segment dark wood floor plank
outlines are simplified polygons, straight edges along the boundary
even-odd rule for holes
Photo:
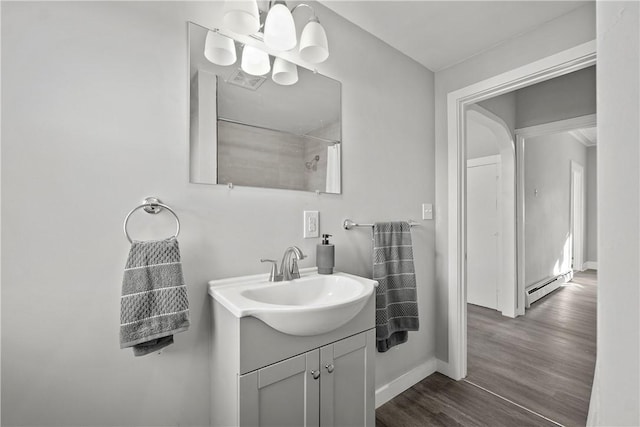
[[[454,381],[439,373],[435,373],[380,407],[376,412],[376,427],[466,426],[471,427],[493,426],[497,427],[528,426],[553,426],[554,424],[547,421],[491,394],[463,381]]]
[[[468,304],[468,373],[467,380],[566,426],[584,426],[586,420],[595,363],[596,339],[596,291],[597,277],[594,271],[576,274],[572,284],[565,286],[532,305],[525,316],[514,319],[504,317],[496,311]],[[464,381],[455,381],[437,373],[430,376],[376,410],[376,426],[383,427],[468,426],[550,426],[554,424],[518,406]]]
[[[576,274],[572,282],[533,304],[525,316],[514,319],[505,318],[496,311],[468,304],[468,380],[486,388],[566,426],[582,426],[586,423],[595,363],[596,347],[596,309],[597,277],[594,270]]]

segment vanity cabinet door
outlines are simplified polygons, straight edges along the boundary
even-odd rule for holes
[[[320,396],[320,425],[324,427],[337,426],[375,426],[374,352],[375,346],[375,330],[370,330],[320,348],[320,368],[322,372]]]
[[[283,427],[319,426],[320,381],[319,350],[317,349],[304,354],[293,357],[241,376],[239,380],[239,426]]]

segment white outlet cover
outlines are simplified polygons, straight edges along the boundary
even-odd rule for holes
[[[423,203],[422,206],[422,216],[423,220],[432,219],[433,219],[433,205],[428,203]]]
[[[303,226],[303,238],[315,238],[319,237],[319,211],[304,211]]]

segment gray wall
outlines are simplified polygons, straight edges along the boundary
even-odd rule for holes
[[[419,218],[421,203],[434,201],[434,74],[318,4],[313,4],[331,40],[331,57],[318,70],[343,83],[343,195],[318,195],[306,192],[189,184],[188,126],[187,19],[213,28],[219,25],[222,2],[2,2],[2,425],[96,426],[101,425],[207,425],[209,420],[209,302],[207,280],[268,271],[258,259],[279,257],[287,246],[298,245],[310,256],[301,266],[314,266],[316,239],[302,239],[302,210],[320,210],[321,231],[335,235],[337,269],[365,276],[371,275],[371,238],[369,229],[341,230],[341,221],[346,217],[361,221]],[[136,358],[118,346],[119,301],[122,270],[129,246],[122,232],[123,217],[147,195],[156,195],[174,208],[183,223],[180,241],[192,319],[190,331],[176,335],[176,343],[158,355]],[[433,357],[435,350],[434,221],[425,221],[413,231],[421,330],[410,334],[409,342],[377,357],[376,386],[388,383]],[[165,237],[174,230],[168,214],[154,218],[138,211],[130,222],[130,231],[137,239]]]
[[[475,159],[499,154],[500,152],[497,141],[497,137],[492,130],[476,121],[469,115],[467,115],[466,138],[467,146],[466,159]]]
[[[595,39],[595,5],[591,2],[582,7],[549,22],[533,31],[506,41],[492,49],[484,52],[456,65],[436,73],[435,77],[436,139],[436,204],[437,208],[436,223],[436,292],[437,324],[436,334],[438,359],[448,362],[448,248],[448,218],[447,205],[449,196],[447,162],[448,148],[446,107],[448,93],[500,74],[548,56]]]
[[[492,112],[503,119],[514,133],[516,129],[573,118],[596,113],[596,67],[592,66],[584,69],[485,100],[477,104]]]
[[[499,96],[487,99],[478,103],[478,105],[486,109],[502,119],[509,128],[509,129],[513,137],[516,127],[516,118],[517,110],[516,95],[518,91],[512,91]]]
[[[597,219],[597,205],[598,201],[597,192],[597,146],[592,146],[587,148],[587,162],[585,170],[586,177],[585,181],[586,185],[586,244],[585,261],[594,262],[598,262]]]
[[[524,157],[525,231],[525,287],[546,278],[567,272],[571,269],[571,218],[570,211],[571,189],[571,160],[575,161],[586,169],[587,148],[568,133],[550,135],[525,139]]]
[[[495,140],[496,136],[493,134],[490,138],[488,133],[492,133],[487,127],[479,127],[467,116],[467,159],[472,159],[499,154],[499,148]],[[502,119],[508,128],[512,138],[513,138],[515,127],[516,105],[516,92],[514,91],[480,102],[477,105],[487,110]]]
[[[606,426],[640,426],[640,336],[637,331],[640,320],[638,307],[640,299],[640,224],[638,220],[640,216],[640,126],[638,120],[640,113],[640,86],[638,78],[640,74],[640,4],[636,2],[597,2],[598,39],[597,43],[598,59],[598,208],[599,241],[597,363],[588,424]]]
[[[539,83],[516,91],[516,128],[522,128],[582,116],[596,113],[596,67],[592,66],[587,68],[562,76]]]

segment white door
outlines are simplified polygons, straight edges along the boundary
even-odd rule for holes
[[[498,288],[499,266],[498,248],[499,230],[498,194],[499,184],[499,166],[496,162],[492,163],[474,162],[469,161],[467,171],[467,302],[473,304],[498,310],[500,309]]]

